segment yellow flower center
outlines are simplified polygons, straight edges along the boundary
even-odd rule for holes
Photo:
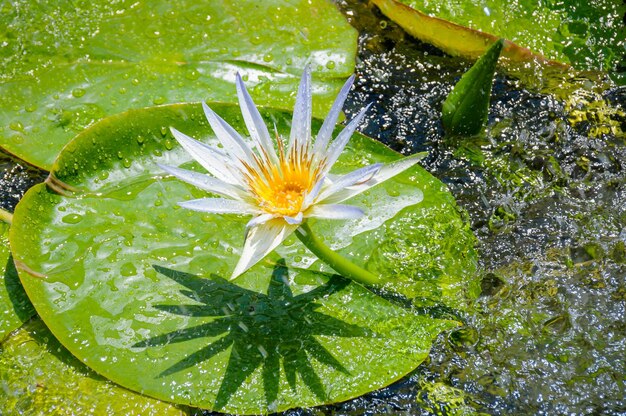
[[[304,196],[304,191],[308,189],[300,183],[288,182],[282,182],[284,183],[275,184],[270,194],[261,202],[261,206],[270,213],[281,215],[294,216],[300,212]]]
[[[283,153],[282,148],[279,144],[279,166],[276,166],[264,158],[258,158],[257,163],[261,169],[247,169],[248,182],[251,190],[261,209],[268,213],[280,216],[295,216],[301,211],[305,195],[311,190],[317,181],[321,166],[312,167],[313,162],[307,151],[292,151],[288,160]]]

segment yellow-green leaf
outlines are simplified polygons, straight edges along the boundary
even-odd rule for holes
[[[72,140],[56,160],[47,183],[31,188],[17,206],[10,237],[21,280],[39,315],[64,346],[92,369],[124,387],[164,400],[232,413],[262,413],[342,401],[385,386],[409,373],[427,357],[432,339],[443,330],[457,326],[454,314],[430,316],[431,307],[446,305],[450,311],[461,308],[476,297],[479,289],[473,235],[460,217],[453,198],[442,183],[417,166],[349,201],[370,214],[353,222],[311,221],[311,227],[336,249],[370,270],[392,277],[391,289],[413,299],[419,309],[387,300],[354,283],[325,271],[292,235],[277,251],[232,282],[225,281],[238,261],[249,217],[205,214],[179,208],[176,203],[208,194],[165,174],[156,163],[201,169],[169,134],[169,125],[207,143],[216,144],[199,104],[180,104],[131,111],[104,119]],[[335,166],[338,173],[377,162],[391,162],[401,156],[365,136],[356,135]],[[280,135],[287,137],[292,114],[267,108],[261,112],[267,123],[275,123]],[[238,106],[211,104],[212,108],[239,131],[244,129]]]
[[[471,59],[476,59],[484,54],[491,45],[499,39],[497,36],[484,32],[459,25],[450,21],[428,15],[414,8],[395,0],[373,0],[383,13],[398,24],[411,35],[425,42],[433,45],[452,56],[460,56]],[[514,62],[538,61],[544,63],[554,65],[564,65],[548,60],[544,56],[535,53],[508,40],[504,40],[502,55]]]
[[[37,2],[23,0],[2,3],[0,16],[0,147],[35,165],[48,170],[62,147],[75,135],[92,123],[106,116],[130,109],[162,104],[206,100],[235,102],[234,74],[240,72],[257,104],[291,109],[301,73],[306,63],[310,63],[314,77],[314,115],[324,115],[347,77],[354,71],[357,34],[333,4],[326,0],[298,0],[287,2],[281,0],[175,1],[158,0],[146,2],[132,0],[83,2]]]

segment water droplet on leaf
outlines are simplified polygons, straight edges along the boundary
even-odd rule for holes
[[[193,70],[187,71],[185,75],[186,78],[190,80],[195,80],[199,78],[200,77],[200,73],[196,70],[194,68]]]
[[[120,268],[120,273],[121,275],[126,277],[131,276],[133,276],[137,274],[137,270],[133,263],[128,262],[128,263],[123,264]]]
[[[85,89],[81,88],[76,88],[72,91],[72,95],[77,98],[84,96],[86,92]]]
[[[76,224],[80,222],[83,218],[81,215],[73,213],[74,214],[69,214],[63,217],[62,220],[64,223],[71,224]]]
[[[9,125],[10,128],[15,131],[22,132],[24,131],[24,127],[22,123],[18,121],[14,121],[16,122],[11,122]]]

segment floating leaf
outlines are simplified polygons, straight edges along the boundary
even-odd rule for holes
[[[34,309],[25,292],[19,280],[15,266],[9,252],[8,237],[9,225],[0,221],[0,330],[0,342],[11,332],[18,328],[27,320],[32,317],[35,313]]]
[[[236,284],[226,281],[238,260],[248,217],[204,214],[179,208],[176,203],[207,194],[163,173],[155,163],[202,170],[167,132],[168,125],[209,143],[216,144],[199,105],[185,104],[135,110],[102,120],[71,141],[54,164],[49,181],[30,190],[17,207],[10,237],[14,254],[25,267],[19,269],[21,279],[40,316],[64,346],[97,372],[124,386],[164,400],[233,413],[264,413],[345,400],[387,385],[413,370],[427,355],[433,338],[441,331],[458,323],[390,302],[356,284],[323,271],[293,235],[277,251],[237,279]],[[311,221],[311,226],[337,249],[373,271],[395,277],[392,289],[413,298],[421,306],[462,307],[478,293],[473,236],[459,216],[453,199],[443,184],[417,166],[349,202],[368,210],[369,216],[353,222]],[[395,161],[400,155],[369,139],[357,134],[336,165],[337,173],[370,163]],[[292,114],[266,109],[262,113],[268,124],[275,123],[282,136],[287,136]],[[243,123],[237,106],[213,104],[212,108],[241,132]]]
[[[384,13],[414,36],[436,45],[452,55],[458,54],[475,59],[485,52],[486,46],[480,44],[480,39],[492,37],[487,46],[498,38],[505,38],[551,59],[569,63],[580,69],[593,70],[615,68],[623,56],[626,28],[622,23],[624,8],[622,0],[545,2],[485,0],[479,2],[468,0],[374,0]],[[515,60],[514,53],[523,61],[533,57],[524,55],[529,51],[519,50],[506,42],[503,55]]]
[[[488,50],[461,78],[443,103],[442,112],[442,122],[448,132],[458,135],[474,135],[481,131],[487,119],[492,85],[498,59],[504,43],[502,39],[494,43]]]
[[[137,394],[120,387],[98,375],[84,365],[61,346],[39,318],[27,323],[3,343],[0,349],[0,381],[3,387],[3,393],[0,397],[0,408],[4,414],[19,415],[85,415],[89,414],[108,415],[167,416],[184,416],[186,412],[170,404]]]
[[[77,133],[96,120],[128,109],[166,103],[208,100],[235,101],[234,82],[236,72],[241,72],[257,103],[291,109],[304,62],[310,62],[315,76],[315,114],[324,115],[344,81],[354,70],[357,34],[332,3],[322,0],[285,2],[281,0],[258,1],[248,0],[209,2],[185,1],[171,2],[162,0],[147,2],[129,0],[119,2],[39,3],[27,1],[3,3],[0,18],[0,42],[3,46],[0,55],[0,95],[2,102],[0,116],[0,146],[27,161],[48,170],[62,147]]]
[[[394,0],[372,0],[386,16],[397,23],[411,35],[423,41],[431,44],[453,56],[461,56],[472,59],[476,59],[484,54],[491,45],[498,40],[498,36],[476,30],[436,17],[432,17],[408,5],[414,6],[413,2],[401,2]],[[553,61],[549,61],[544,57],[535,53],[508,40],[504,40],[503,55],[515,62],[537,61],[552,65],[567,66]]]

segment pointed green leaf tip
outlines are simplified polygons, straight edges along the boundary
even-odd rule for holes
[[[480,132],[487,119],[490,97],[496,65],[504,43],[504,39],[498,39],[487,51],[462,77],[448,96],[443,104],[442,113],[442,120],[445,128],[450,134],[470,136]]]

